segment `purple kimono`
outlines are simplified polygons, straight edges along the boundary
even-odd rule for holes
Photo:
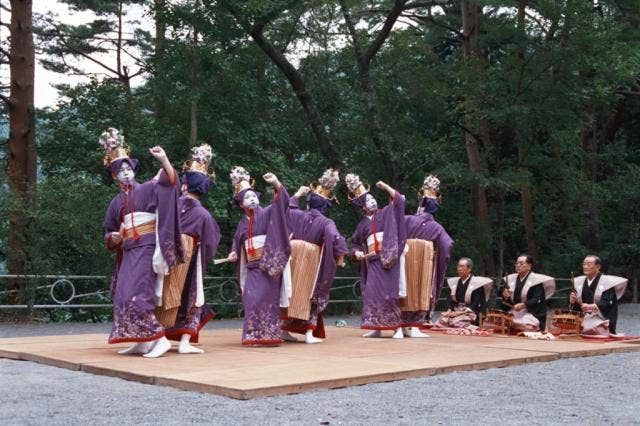
[[[372,251],[361,264],[360,270],[363,306],[361,328],[376,330],[394,330],[401,326],[401,312],[399,302],[400,257],[404,249],[406,241],[405,216],[405,197],[397,191],[390,204],[378,210],[370,217],[363,217],[355,231],[352,237],[352,256],[355,260],[355,251],[360,250],[368,254],[367,239],[375,233],[383,232],[383,241],[375,244]]]
[[[124,238],[122,244],[115,247],[111,246],[109,237],[112,232],[118,232],[127,215],[136,212],[157,213],[157,231],[161,252],[165,262],[169,268],[182,260],[182,247],[178,217],[178,202],[179,192],[177,175],[172,185],[163,170],[158,180],[153,180],[140,184],[135,182],[122,188],[120,193],[113,198],[107,210],[104,222],[106,248],[118,251],[116,266],[112,277],[111,288],[113,299],[113,326],[109,339],[109,343],[153,341],[165,335],[164,327],[157,320],[154,313],[155,306],[154,297],[156,278],[152,263],[156,244],[155,226],[140,226],[134,227],[130,236]]]
[[[240,221],[233,239],[232,249],[238,256],[240,281],[244,311],[242,345],[276,345],[281,343],[280,298],[282,273],[289,259],[291,251],[287,221],[289,195],[282,184],[275,194],[272,204],[264,208],[260,207],[249,211]],[[265,236],[264,246],[255,248],[254,245],[245,244],[250,238]],[[261,252],[261,258],[255,259],[256,254]]]
[[[199,200],[182,195],[179,200],[181,232],[195,238],[194,249],[182,294],[182,298],[175,325],[173,328],[166,330],[166,337],[172,340],[180,340],[183,334],[191,335],[190,342],[198,343],[200,329],[215,316],[214,312],[205,304],[199,307],[196,306],[197,288],[197,265],[198,249],[201,257],[202,276],[206,275],[206,264],[213,260],[220,240],[220,230],[218,225],[207,209],[204,208]]]
[[[432,285],[430,311],[433,312],[443,287],[445,275],[450,258],[453,241],[444,228],[437,222],[436,222],[431,214],[426,212],[405,216],[406,224],[407,239],[420,239],[434,242],[434,248],[437,252],[437,256],[434,274],[434,281]],[[404,311],[402,314],[402,321],[403,327],[412,326],[422,326],[426,318],[426,311]]]
[[[313,208],[305,211],[298,210],[298,197],[292,197],[288,214],[290,227],[293,239],[303,240],[323,247],[320,267],[312,298],[311,315],[309,320],[293,319],[288,319],[284,321],[282,329],[287,331],[304,334],[309,330],[314,330],[313,336],[321,338],[326,338],[322,318],[322,313],[328,304],[331,286],[337,269],[336,258],[348,254],[348,250],[345,239],[340,234],[332,220],[326,217],[318,210]]]

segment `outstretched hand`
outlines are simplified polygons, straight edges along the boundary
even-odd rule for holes
[[[379,181],[376,183],[376,187],[386,192],[392,197],[396,196],[395,195],[395,190],[383,181]]]
[[[263,179],[268,183],[274,187],[276,189],[278,189],[281,185],[276,175],[270,172],[263,175]]]
[[[157,160],[162,163],[164,160],[168,160],[166,153],[162,147],[159,146],[155,146],[151,148],[150,147],[149,151],[153,157]]]
[[[169,180],[172,185],[175,183],[176,178],[176,174],[163,148],[159,146],[155,146],[151,148],[150,147],[149,151],[153,157],[161,163],[164,170],[167,175]]]
[[[301,186],[297,191],[295,194],[295,197],[301,197],[305,196],[311,191],[310,187],[306,186]]]

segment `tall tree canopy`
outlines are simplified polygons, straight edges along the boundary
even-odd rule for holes
[[[74,71],[68,59],[108,52],[135,57],[136,69],[125,68],[120,61],[86,84],[62,88],[60,105],[39,114],[38,146],[42,171],[34,229],[70,236],[82,222],[93,234],[74,241],[74,260],[53,258],[37,263],[41,246],[32,243],[33,267],[42,271],[92,272],[109,268],[108,254],[96,250],[102,211],[114,189],[102,176],[96,139],[105,126],[122,127],[135,155],[141,157],[146,177],[156,173],[145,148],[162,143],[177,166],[186,159],[190,146],[204,141],[214,146],[218,183],[205,201],[222,227],[224,252],[239,214],[231,204],[227,174],[232,165],[243,164],[255,177],[267,171],[276,171],[291,190],[316,178],[328,165],[359,173],[367,181],[386,180],[408,196],[410,209],[416,208],[415,193],[427,173],[436,173],[442,181],[443,202],[437,218],[455,239],[454,256],[472,256],[478,272],[496,276],[512,269],[511,261],[521,252],[536,254],[546,274],[568,277],[589,251],[602,255],[610,271],[638,279],[640,218],[635,208],[640,200],[636,182],[640,174],[638,139],[640,134],[640,3],[629,0],[428,0],[227,0],[65,1],[74,8],[95,11],[96,21],[74,28],[48,16],[39,28],[40,59],[47,67],[62,72]],[[342,232],[349,236],[359,218],[341,190],[341,204],[330,211]],[[124,27],[119,18],[131,7],[143,7],[156,32]],[[56,209],[46,200],[69,191],[75,194]],[[71,216],[82,214],[81,222],[57,222],[61,210]],[[129,79],[140,72],[145,83],[131,86]],[[67,240],[49,241],[50,247],[66,247]],[[84,251],[97,253],[89,260],[80,255]]]

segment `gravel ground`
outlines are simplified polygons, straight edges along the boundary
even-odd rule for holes
[[[148,385],[41,365],[35,363],[0,359],[0,424],[172,424],[183,423],[242,424],[476,424],[490,422],[506,422],[517,425],[556,424],[596,425],[605,424],[640,424],[640,352],[593,357],[577,358],[521,366],[451,374],[332,390],[240,401],[213,395],[178,390],[166,387]],[[92,333],[109,331],[106,324],[5,324],[0,324],[0,337],[77,333]],[[626,305],[621,308],[620,331],[630,334],[640,334],[640,305]],[[238,327],[239,321],[212,321],[212,328]],[[357,323],[357,318],[348,318],[350,324]]]

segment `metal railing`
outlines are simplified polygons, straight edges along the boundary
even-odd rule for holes
[[[0,310],[31,309],[112,308],[111,297],[108,282],[110,277],[98,275],[0,275],[0,282],[15,278],[26,279],[30,303],[17,305],[5,304],[9,294],[18,290],[0,290]],[[242,308],[239,288],[236,277],[220,277],[206,276],[204,289],[207,302],[214,306],[236,307],[239,316]],[[334,281],[331,291],[330,305],[349,304],[361,304],[360,277],[347,277],[337,276]],[[558,302],[567,301],[571,290],[571,280],[567,278],[556,278],[556,291],[551,299],[552,302]],[[446,284],[439,300],[440,305],[447,302],[450,293]],[[495,284],[492,300],[498,297]]]

